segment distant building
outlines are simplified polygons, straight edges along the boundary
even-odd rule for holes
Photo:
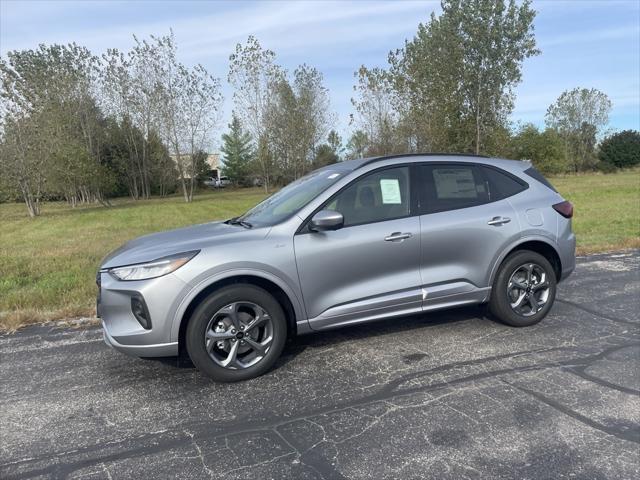
[[[208,153],[206,161],[209,167],[208,176],[219,179],[221,175],[221,168],[220,153]],[[191,154],[184,154],[179,156],[182,158],[180,159],[189,160]],[[172,160],[177,163],[176,157],[175,155],[171,155]]]

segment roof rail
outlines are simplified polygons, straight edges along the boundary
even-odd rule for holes
[[[406,153],[404,154],[399,154],[385,155],[376,157],[372,157],[368,159],[358,166],[357,168],[361,168],[372,163],[379,161],[396,158],[400,158],[420,156],[451,156],[458,157],[460,156],[465,157],[490,158],[485,155],[481,155],[466,153]]]

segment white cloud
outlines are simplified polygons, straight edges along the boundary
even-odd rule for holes
[[[339,115],[341,127],[346,129],[354,79],[352,74],[361,64],[385,66],[388,51],[402,46],[405,39],[413,37],[419,22],[427,20],[430,12],[439,10],[439,1],[330,1],[169,3],[159,1],[156,12],[152,2],[32,2],[0,0],[0,54],[12,49],[33,48],[39,43],[65,43],[74,41],[99,54],[108,47],[127,49],[133,44],[132,33],[142,37],[167,34],[172,27],[176,36],[180,59],[188,64],[202,63],[216,76],[226,78],[228,56],[238,42],[243,42],[249,34],[257,36],[264,47],[275,50],[279,62],[290,68],[304,62],[319,68],[325,75],[334,109]],[[536,36],[543,55],[526,61],[522,83],[519,87],[514,120],[542,122],[547,107],[563,90],[577,86],[596,87],[610,95],[614,103],[614,112],[625,112],[626,118],[638,118],[640,71],[639,56],[640,28],[637,21],[640,11],[638,1],[534,1],[534,8],[541,12],[536,19]],[[231,90],[225,85],[225,126],[232,107]],[[584,28],[595,23],[599,28]]]
[[[94,26],[69,29],[54,29],[50,23],[68,23],[65,14],[66,3],[58,4],[57,10],[48,6],[46,12],[47,16],[43,18],[35,7],[32,12],[30,23],[43,23],[38,38],[21,38],[3,33],[2,51],[13,49],[30,48],[41,42],[54,43],[64,43],[74,41],[96,50],[131,44],[131,35],[145,36],[166,33],[172,28],[178,38],[181,49],[192,55],[213,55],[229,53],[229,46],[251,34],[261,37],[266,35],[280,48],[320,45],[337,40],[334,30],[336,26],[350,25],[353,32],[358,32],[364,38],[386,34],[385,27],[393,31],[399,28],[393,22],[399,20],[405,25],[408,16],[415,18],[412,28],[435,7],[436,2],[413,1],[391,2],[344,2],[311,1],[307,2],[262,2],[247,4],[238,1],[233,9],[220,9],[217,3],[211,3],[210,13],[198,16],[184,16],[156,21],[146,21],[142,17],[139,22],[126,21],[124,25],[106,25],[100,29]],[[8,9],[4,30],[10,31],[24,13],[24,8],[15,13]],[[367,20],[378,19],[367,27]],[[101,10],[105,5],[97,3]],[[292,32],[297,32],[299,36],[292,36]]]
[[[550,37],[543,37],[537,44],[542,48],[570,44],[582,44],[588,42],[600,42],[606,40],[614,40],[627,38],[636,40],[636,43],[640,38],[640,25],[635,24],[617,27],[607,28],[596,30],[591,30],[566,33]]]

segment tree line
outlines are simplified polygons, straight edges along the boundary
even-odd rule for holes
[[[388,68],[369,68],[362,66],[356,74],[353,123],[357,129],[350,140],[356,156],[408,152],[462,152],[529,160],[546,173],[578,172],[598,168],[607,171],[640,163],[639,133],[630,131],[611,136],[598,145],[605,132],[612,103],[606,94],[595,89],[577,88],[564,92],[547,110],[543,130],[532,124],[513,125],[510,120],[515,100],[515,88],[521,81],[523,60],[541,54],[536,45],[533,27],[535,13],[529,2],[481,0],[472,1],[443,0],[441,15],[432,14],[427,22],[419,25],[415,37],[388,55]],[[605,153],[609,151],[627,151],[626,157]]]
[[[201,64],[189,69],[177,60],[175,40],[172,35],[144,40],[135,39],[135,46],[127,52],[110,49],[100,57],[93,55],[87,48],[76,45],[41,45],[35,49],[9,52],[0,62],[2,110],[2,128],[0,140],[0,190],[5,198],[22,197],[31,216],[39,215],[41,202],[49,198],[64,199],[73,206],[79,203],[96,202],[109,206],[109,197],[127,195],[134,199],[147,199],[153,194],[165,195],[179,188],[186,201],[191,201],[198,180],[204,168],[205,151],[210,144],[212,133],[219,119],[222,103],[219,79],[212,77]]]
[[[606,94],[595,89],[577,88],[564,92],[547,110],[543,130],[532,124],[513,125],[510,120],[524,60],[539,54],[533,28],[535,13],[528,0],[518,3],[513,0],[443,0],[441,12],[419,25],[415,36],[389,55],[387,68],[359,67],[355,77],[351,134],[345,143],[335,129],[336,120],[321,71],[303,63],[290,72],[277,63],[276,53],[263,47],[253,35],[237,46],[229,58],[228,82],[233,88],[233,116],[221,144],[225,174],[237,185],[263,184],[265,189],[281,186],[318,167],[350,158],[408,152],[472,153],[531,160],[544,173],[578,172],[597,168],[607,171],[640,163],[640,134],[632,130],[604,137],[612,104]],[[200,65],[190,68],[179,62],[173,34],[141,40],[135,37],[134,47],[125,53],[111,48],[99,57],[78,45],[41,45],[35,49],[10,52],[0,60],[2,121],[0,133],[0,199],[23,199],[31,216],[36,216],[44,199],[64,199],[72,205],[94,201],[108,206],[110,197],[128,195],[135,200],[179,191],[187,202],[191,201],[201,178],[207,173],[206,154],[213,147],[222,108],[221,81]]]

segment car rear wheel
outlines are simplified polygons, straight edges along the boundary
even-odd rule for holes
[[[216,381],[225,382],[241,381],[259,376],[268,371],[274,364],[284,348],[287,332],[286,318],[280,304],[266,291],[256,286],[239,284],[223,288],[211,294],[196,308],[187,327],[186,338],[187,351],[194,365],[201,371]]]
[[[554,269],[548,260],[537,252],[522,250],[509,255],[502,264],[493,284],[489,306],[490,312],[502,322],[511,326],[520,327],[533,325],[539,322],[547,315],[553,304],[556,293],[556,279]]]

